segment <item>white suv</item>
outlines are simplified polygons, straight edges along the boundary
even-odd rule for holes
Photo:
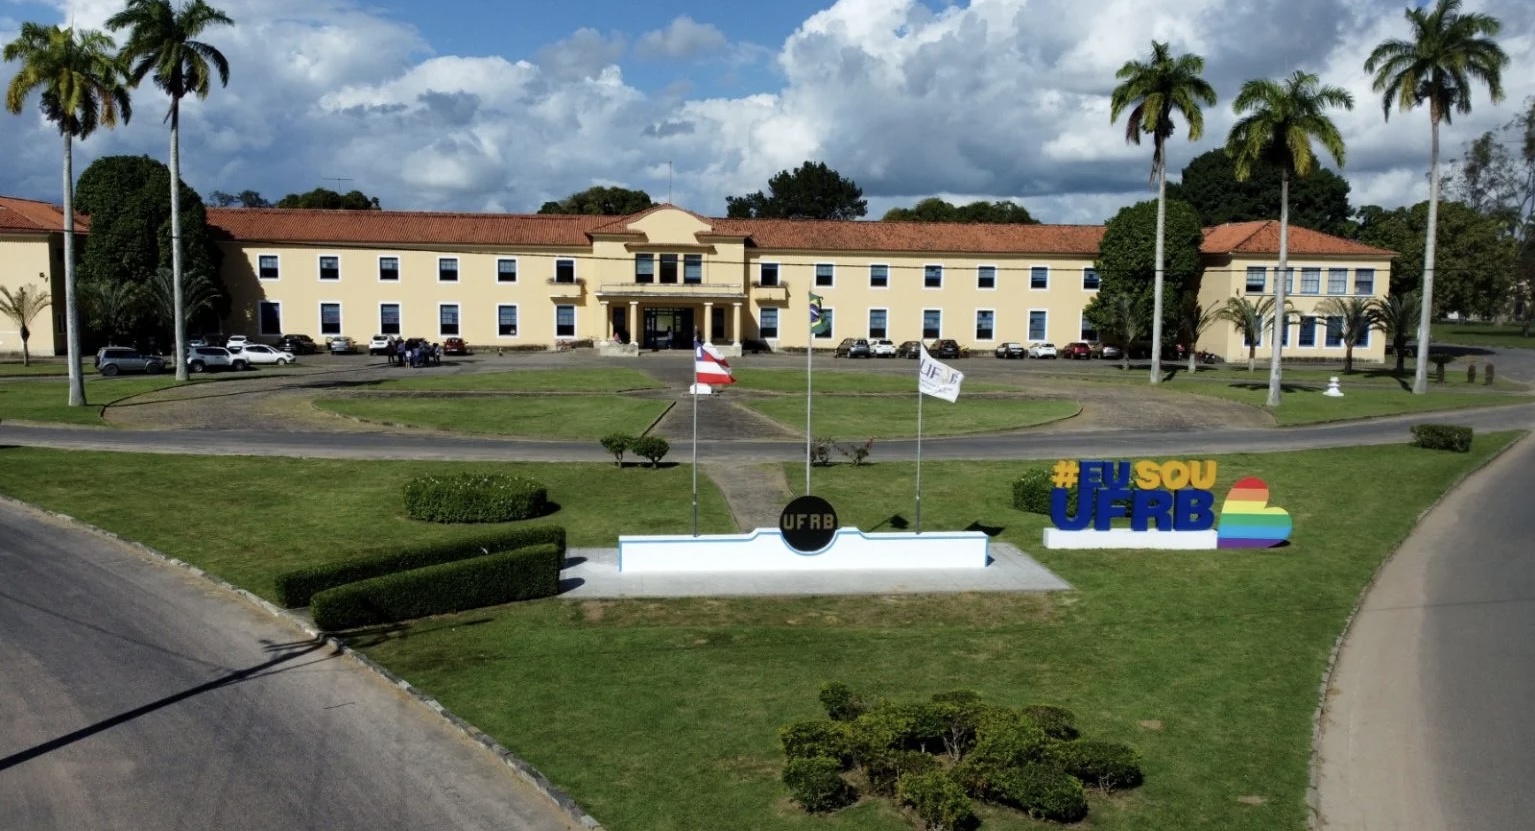
[[[892,358],[896,356],[897,347],[890,339],[871,339],[870,342],[872,355],[877,358],[884,357],[888,357]]]
[[[392,345],[389,337],[381,334],[376,334],[371,339],[368,346],[369,354],[373,356],[382,355],[389,355],[392,350]]]
[[[262,344],[254,343],[247,343],[239,353],[239,357],[248,360],[251,365],[262,364],[288,365],[295,362],[295,356],[291,353]]]
[[[243,358],[234,356],[229,350],[222,347],[201,346],[189,349],[187,355],[187,364],[189,372],[198,373],[214,369],[224,369],[243,370],[249,367],[248,361]]]

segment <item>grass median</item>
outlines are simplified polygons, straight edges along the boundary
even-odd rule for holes
[[[982,397],[962,394],[957,402],[952,403],[930,398],[923,405],[923,435],[928,436],[953,435],[1014,430],[1071,417],[1082,409],[1075,401],[1056,399],[1025,399],[1014,397]],[[903,396],[854,396],[816,395],[812,416],[815,435],[847,440],[903,438],[915,436],[917,402],[914,394]],[[802,428],[806,411],[803,396],[743,398],[738,403],[795,430]]]
[[[1488,323],[1445,323],[1433,323],[1431,335],[1434,344],[1445,344],[1499,348],[1535,348],[1535,331],[1526,336],[1523,325],[1496,325]]]
[[[406,377],[394,378],[377,383],[373,388],[382,391],[494,391],[517,392],[593,392],[598,393],[661,388],[662,384],[645,373],[631,369],[578,369],[538,370],[534,369],[484,373],[464,373],[449,375],[430,373],[413,373]]]
[[[68,379],[17,379],[0,383],[0,420],[19,420],[84,425],[102,425],[101,413],[103,406],[134,396],[171,387],[177,384],[173,376],[103,377],[92,373],[85,377],[86,407],[68,407]]]
[[[314,405],[322,410],[375,422],[457,432],[567,440],[596,439],[611,433],[640,434],[665,412],[669,402],[607,395],[534,396],[505,396],[357,397],[315,400]]]

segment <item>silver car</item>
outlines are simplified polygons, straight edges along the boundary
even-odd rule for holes
[[[108,377],[129,372],[142,372],[148,374],[157,374],[165,370],[165,360],[159,356],[143,354],[131,348],[106,347],[99,350],[95,359],[95,366],[100,374]]]

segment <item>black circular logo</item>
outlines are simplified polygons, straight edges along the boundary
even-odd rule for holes
[[[838,519],[830,503],[819,497],[807,495],[793,499],[783,511],[780,520],[780,527],[784,540],[791,549],[801,553],[816,553],[828,547],[838,527]]]

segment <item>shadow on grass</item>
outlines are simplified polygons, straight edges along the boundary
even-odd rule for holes
[[[1312,384],[1281,383],[1280,388],[1282,392],[1321,392],[1326,387]],[[1233,388],[1252,390],[1267,390],[1270,385],[1266,382],[1239,382],[1228,385]]]
[[[477,626],[491,623],[495,620],[491,617],[429,623],[394,622],[348,630],[342,635],[348,646],[357,649],[364,649],[395,640],[407,639],[414,634],[430,634],[441,630]]]
[[[1003,526],[990,526],[983,524],[980,520],[975,520],[963,530],[968,531],[979,531],[985,534],[989,537],[995,537],[1001,534],[1005,529]]]

